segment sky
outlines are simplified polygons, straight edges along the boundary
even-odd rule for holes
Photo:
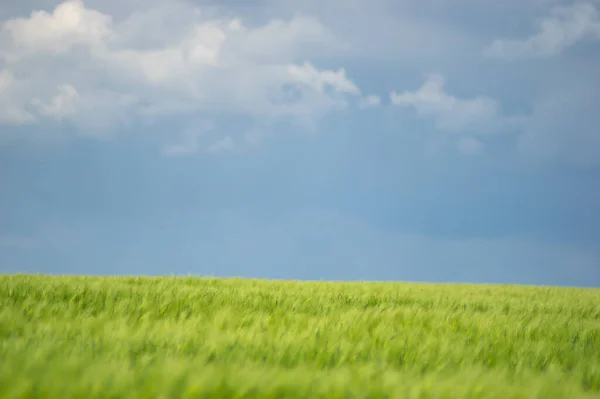
[[[188,275],[282,279],[450,282],[600,287],[600,1],[544,0],[464,1],[426,0],[169,0],[22,0],[0,4],[0,272],[102,275]]]

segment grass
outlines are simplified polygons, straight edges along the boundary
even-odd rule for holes
[[[396,283],[311,283],[230,279],[53,277],[3,274],[0,279],[0,398],[301,398],[600,398],[600,290],[507,286],[439,285]]]

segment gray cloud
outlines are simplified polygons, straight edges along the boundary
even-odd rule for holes
[[[555,56],[581,41],[588,40],[600,41],[600,15],[596,7],[593,3],[578,2],[568,6],[559,5],[552,8],[548,16],[539,21],[538,31],[525,39],[503,39],[494,41],[484,52],[487,57],[514,59],[521,58],[545,58]]]

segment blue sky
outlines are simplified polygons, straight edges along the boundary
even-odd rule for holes
[[[285,0],[211,1],[71,0],[64,2],[33,0],[0,5],[0,273],[201,275],[320,280],[386,280],[600,286],[600,19],[600,2],[547,0],[487,2],[329,0],[296,2]]]

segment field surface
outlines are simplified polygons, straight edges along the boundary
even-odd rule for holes
[[[437,285],[393,283],[310,283],[228,279],[172,278],[109,278],[0,275],[0,398],[440,398],[600,398],[600,290],[506,286]]]

